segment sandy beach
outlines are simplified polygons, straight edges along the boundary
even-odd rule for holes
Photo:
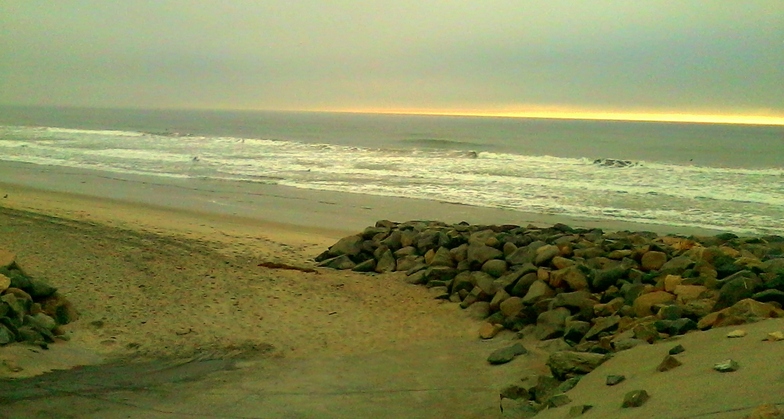
[[[50,351],[32,351],[18,344],[0,349],[3,377],[20,378],[62,368],[109,362],[172,359],[217,359],[230,358],[309,363],[317,359],[361,359],[369,354],[405,351],[422,345],[427,353],[437,344],[444,356],[464,345],[463,357],[475,353],[477,368],[490,383],[481,392],[489,405],[465,417],[496,417],[497,388],[526,374],[546,373],[545,352],[534,350],[525,365],[497,370],[485,365],[481,355],[513,338],[513,332],[504,332],[483,347],[478,347],[477,331],[482,322],[472,318],[456,304],[433,299],[425,288],[405,284],[403,273],[373,275],[316,268],[313,258],[339,239],[379,220],[434,219],[489,224],[565,223],[578,226],[704,234],[712,232],[682,230],[659,226],[570,219],[434,202],[300,190],[269,185],[226,184],[132,176],[110,176],[101,172],[0,162],[0,215],[1,247],[17,254],[17,261],[30,275],[48,280],[75,304],[81,319],[65,327],[71,341],[56,343]],[[258,265],[267,262],[281,263],[298,269],[272,269]],[[706,376],[698,370],[692,378],[697,386]],[[648,350],[650,359],[660,356],[657,351]],[[14,373],[8,365],[22,367]],[[753,348],[743,353],[753,357]]]

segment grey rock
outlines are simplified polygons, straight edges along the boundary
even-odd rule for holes
[[[671,355],[676,355],[681,353],[685,351],[685,348],[681,345],[679,344],[669,350],[668,353]]]
[[[739,370],[739,363],[731,359],[727,359],[714,365],[713,369],[720,372],[733,372]]]
[[[545,245],[536,250],[536,256],[533,263],[537,266],[543,266],[560,253],[559,247],[552,245]]]
[[[472,244],[468,246],[467,257],[468,262],[473,266],[481,266],[489,260],[503,257],[503,253],[502,251],[489,246],[477,244]]]
[[[650,344],[646,341],[641,339],[633,338],[623,338],[617,340],[613,342],[613,347],[616,351],[620,351],[627,350],[640,345],[645,345]]]
[[[568,404],[573,401],[565,394],[557,394],[552,396],[546,401],[545,405],[549,408],[555,408],[563,406]]]
[[[430,263],[430,266],[440,266],[453,267],[455,266],[455,262],[452,257],[452,255],[448,249],[444,247],[439,247]]]
[[[45,298],[50,296],[54,294],[57,290],[57,288],[51,286],[45,282],[39,279],[30,278],[28,287],[23,289],[31,296],[36,299]]]
[[[608,356],[601,354],[566,351],[560,351],[554,353],[549,356],[547,363],[554,377],[563,380],[574,376],[587,374],[607,360]]]
[[[532,284],[539,279],[535,271],[522,275],[512,288],[510,294],[514,296],[522,297],[527,294]]]
[[[376,266],[375,271],[379,273],[391,272],[395,270],[396,266],[396,261],[391,251],[392,250],[387,249],[381,256],[378,261]]]
[[[355,256],[361,253],[364,240],[361,235],[352,235],[341,239],[329,249],[329,254],[333,256],[340,256],[344,255]]]
[[[537,324],[535,332],[535,337],[540,340],[545,340],[563,336],[564,332],[566,319],[571,315],[570,311],[562,306],[558,308],[541,313],[537,318]]]
[[[592,325],[588,322],[582,321],[568,321],[565,326],[564,333],[563,337],[565,341],[574,343],[575,344],[581,341],[581,340],[590,329]]]
[[[358,272],[371,272],[375,271],[376,266],[376,262],[375,259],[369,259],[356,265],[352,270]]]
[[[330,268],[340,270],[353,269],[356,265],[346,254],[328,259],[321,262],[318,266]]]
[[[594,323],[590,330],[584,336],[585,340],[594,340],[599,338],[601,333],[613,331],[617,329],[621,317],[617,315],[612,316],[595,318]]]
[[[0,324],[0,346],[5,345],[12,343],[16,341],[16,336],[7,328],[2,324]]]
[[[490,354],[487,359],[487,362],[493,365],[497,365],[504,364],[509,362],[519,355],[526,354],[527,350],[519,343],[512,344],[513,345],[499,349]]]
[[[762,281],[755,275],[748,271],[743,271],[735,274],[725,279],[724,284],[719,291],[719,296],[715,306],[713,308],[714,312],[731,306],[743,299],[752,297],[762,286]],[[746,272],[749,274],[740,275]]]
[[[504,260],[498,259],[492,259],[487,261],[482,265],[481,270],[486,273],[496,278],[498,278],[505,274],[507,270],[507,264]]]
[[[572,406],[570,409],[567,417],[571,418],[578,417],[582,416],[583,415],[591,409],[594,407],[591,405],[575,405],[577,406]]]
[[[510,385],[503,388],[500,392],[500,396],[502,399],[506,398],[516,400],[520,399],[527,400],[531,397],[530,396],[528,390],[521,386],[517,385]]]
[[[627,378],[623,375],[608,375],[606,379],[606,385],[609,386],[613,386],[618,384],[625,380]]]
[[[531,305],[546,298],[552,298],[555,294],[554,290],[548,286],[545,282],[540,280],[536,280],[530,287],[528,291],[525,296],[522,300],[523,304]]]
[[[648,393],[644,390],[635,390],[630,392],[626,393],[621,408],[639,407],[641,406],[648,401],[650,397]]]

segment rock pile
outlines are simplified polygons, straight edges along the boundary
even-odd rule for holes
[[[622,232],[605,233],[598,229],[576,229],[560,224],[547,228],[506,225],[486,226],[418,221],[400,223],[380,221],[358,234],[343,238],[315,259],[321,266],[365,272],[406,271],[408,283],[420,284],[432,289],[435,295],[456,302],[498,328],[484,328],[483,336],[490,337],[502,327],[514,331],[526,330],[541,340],[561,338],[577,350],[605,353],[659,340],[693,330],[744,323],[758,319],[784,316],[784,238],[777,236],[742,238],[730,233],[709,237],[660,236],[649,232]]]
[[[33,278],[26,274],[16,262],[14,254],[0,249],[0,346],[16,342],[24,342],[46,348],[48,343],[53,343],[56,337],[64,338],[64,331],[61,326],[69,323],[77,319],[77,313],[72,304],[64,297],[58,293],[56,288],[39,279]]]

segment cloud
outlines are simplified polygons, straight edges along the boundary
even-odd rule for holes
[[[180,1],[132,2],[7,0],[0,7],[0,103],[133,107],[203,107],[280,109],[509,107],[514,106],[565,106],[589,109],[651,109],[696,111],[747,112],[762,110],[784,116],[784,35],[784,4],[779,1],[718,2],[710,1],[585,2],[485,1],[310,1],[286,2],[228,1]]]

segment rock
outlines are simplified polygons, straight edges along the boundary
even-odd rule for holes
[[[490,303],[490,308],[492,312],[496,312],[500,310],[500,304],[511,296],[503,289],[499,289],[493,297]]]
[[[382,273],[391,272],[395,270],[396,266],[396,261],[393,255],[391,250],[387,249],[380,257],[375,268],[375,272]]]
[[[504,364],[509,362],[517,356],[522,355],[527,353],[527,351],[520,343],[516,343],[510,346],[499,349],[490,354],[487,359],[487,362],[493,365],[497,365]]]
[[[518,399],[527,400],[531,399],[528,390],[520,386],[516,385],[510,385],[503,388],[500,392],[500,398],[505,399],[520,400]]]
[[[491,339],[494,337],[504,329],[503,325],[499,324],[484,323],[479,330],[479,337],[482,339]]]
[[[609,386],[613,386],[622,382],[627,378],[623,375],[608,375],[606,379],[606,385]]]
[[[7,328],[2,324],[0,322],[0,346],[5,345],[12,343],[16,341],[16,336]]]
[[[10,311],[7,313],[13,315],[13,317],[22,319],[20,318],[26,313],[28,304],[25,300],[17,298],[17,296],[13,293],[6,293],[0,297],[0,304],[5,303]],[[10,315],[7,317],[12,317]]]
[[[594,305],[593,309],[596,316],[601,317],[605,317],[614,315],[623,307],[624,303],[624,298],[618,297],[604,304],[598,304]]]
[[[775,318],[784,317],[784,312],[770,303],[763,303],[750,299],[745,299],[740,301],[733,306],[717,312],[712,313],[699,321],[708,327],[719,327],[737,325],[754,322],[768,318]]]
[[[642,257],[641,262],[641,266],[644,271],[657,271],[666,263],[667,259],[666,253],[657,251],[647,251]]]
[[[648,401],[650,397],[648,393],[644,390],[637,390],[626,393],[621,408],[639,407],[641,406]]]
[[[741,271],[726,279],[724,284],[719,291],[719,297],[713,310],[720,310],[733,305],[737,302],[743,299],[752,297],[762,285],[762,281],[749,271]]]
[[[695,262],[690,258],[686,256],[679,256],[671,259],[662,265],[658,270],[662,273],[679,275],[688,269],[694,266]]]
[[[683,364],[680,361],[671,355],[667,355],[657,367],[656,370],[660,372],[665,372],[673,369]]]
[[[568,309],[561,307],[553,310],[546,311],[540,314],[537,318],[537,324],[535,332],[535,337],[540,340],[545,340],[558,337],[563,336],[565,327],[565,321],[571,314]]]
[[[456,277],[457,271],[453,268],[441,266],[434,267],[429,267],[425,269],[424,274],[425,283],[432,281],[447,281],[451,280]]]
[[[720,372],[733,372],[739,370],[739,364],[735,361],[731,359],[728,359],[717,363],[714,365],[713,369]]]
[[[572,342],[574,344],[579,343],[591,327],[590,323],[583,321],[567,321],[564,328],[563,339],[568,342]]]
[[[683,303],[687,303],[694,300],[700,299],[703,294],[708,290],[707,287],[699,285],[676,285],[672,293],[677,296],[678,302]]]
[[[662,304],[675,300],[675,295],[662,291],[655,291],[641,295],[635,299],[633,305],[634,311],[637,317],[644,317],[652,315],[651,306],[658,304]]]
[[[43,313],[38,313],[29,317],[33,318],[33,321],[36,326],[48,331],[52,331],[57,325],[56,321],[51,317]]]
[[[0,294],[10,287],[11,283],[11,279],[6,276],[0,273]]]
[[[526,295],[530,288],[532,284],[538,280],[537,272],[529,272],[529,273],[522,275],[512,288],[510,294],[514,296],[522,297]]]
[[[594,323],[590,330],[586,333],[584,339],[587,340],[594,340],[598,339],[600,334],[613,331],[617,329],[621,317],[617,315],[613,315],[615,316],[603,317],[594,319]]]
[[[628,274],[630,269],[624,266],[617,266],[609,268],[598,270],[594,273],[594,277],[591,284],[594,291],[603,291],[614,285]]]
[[[535,417],[539,412],[539,408],[531,401],[521,399],[517,400],[509,399],[501,399],[501,405],[500,407],[503,418],[528,419]]]
[[[668,292],[673,293],[678,286],[682,284],[683,280],[682,276],[676,275],[667,275],[664,280],[664,291]]]
[[[529,393],[533,395],[534,400],[540,403],[544,403],[549,397],[558,392],[558,388],[562,383],[553,376],[539,375],[536,378],[536,384],[533,388],[529,389]]]
[[[672,348],[668,351],[669,355],[676,355],[681,353],[685,351],[685,348],[681,345],[679,344]]]
[[[589,373],[608,359],[607,355],[591,353],[583,353],[568,351],[559,351],[550,355],[548,359],[547,364],[551,371],[554,377],[560,380],[564,380],[575,376]]]
[[[55,294],[40,301],[44,313],[56,320],[57,324],[62,325],[68,324],[78,319],[78,313],[69,300],[59,294]]]
[[[472,275],[474,284],[483,291],[483,293],[490,297],[494,296],[497,291],[497,286],[495,282],[495,278],[484,272],[473,272]]]
[[[375,259],[370,259],[358,264],[352,268],[353,271],[360,272],[371,272],[375,271],[376,266],[376,262]]]
[[[676,305],[672,304],[668,304],[661,307],[658,311],[656,316],[663,320],[669,320],[673,321],[681,318],[683,314],[683,310],[681,306]]]
[[[570,409],[567,417],[570,418],[579,417],[583,415],[590,410],[593,406],[591,405],[575,405],[577,406],[572,406]]]
[[[433,286],[428,289],[429,294],[435,299],[442,300],[448,300],[450,296],[447,286]]]
[[[511,265],[523,265],[529,263],[533,263],[536,257],[536,249],[529,246],[521,247],[517,249],[511,254],[505,257],[505,260]]]
[[[594,307],[597,303],[593,298],[592,294],[585,290],[582,291],[564,292],[557,294],[552,300],[549,305],[549,309],[553,309],[559,307],[564,307],[568,308],[573,312],[577,311],[582,318],[589,320],[593,317]]]
[[[784,332],[778,331],[774,332],[768,333],[765,339],[762,340],[766,341],[772,341],[770,342],[780,341],[784,340]]]
[[[473,244],[468,246],[467,253],[467,259],[471,266],[481,266],[489,260],[503,257],[503,253],[502,251],[492,247],[484,245]]]
[[[622,338],[624,339],[619,339],[613,343],[613,348],[617,351],[622,351],[630,349],[637,346],[642,345],[648,344],[650,343],[642,339],[630,338]]]
[[[342,255],[321,261],[318,266],[322,267],[326,267],[338,270],[343,270],[352,269],[357,265],[346,255]]]
[[[450,254],[450,250],[444,247],[439,247],[435,253],[429,265],[432,266],[440,266],[453,267],[455,266],[455,262],[451,253]]]
[[[536,256],[533,263],[537,266],[543,266],[560,253],[560,249],[556,246],[552,245],[546,245],[541,247],[536,250]]]
[[[498,259],[492,259],[487,261],[482,265],[481,270],[486,273],[496,278],[503,276],[507,270],[507,264],[504,260]]]
[[[57,288],[51,286],[45,282],[38,279],[30,278],[28,286],[24,289],[29,295],[35,299],[38,299],[48,297],[54,294],[57,290]]]
[[[757,301],[764,302],[775,302],[783,306],[784,306],[784,291],[776,289],[770,289],[759,292],[752,295],[751,298]],[[1,284],[0,288],[2,288]]]
[[[425,276],[425,271],[417,271],[412,274],[407,276],[405,279],[406,282],[413,285],[423,285],[427,282],[427,278]]]
[[[567,404],[571,403],[572,400],[565,394],[557,394],[552,396],[545,402],[545,406],[549,408],[555,408],[563,406]]]
[[[329,254],[334,257],[346,255],[347,256],[355,256],[361,253],[364,240],[361,235],[352,235],[341,239],[329,249]],[[336,269],[351,269],[349,268],[333,268]]]
[[[470,305],[467,309],[469,316],[470,317],[477,320],[483,320],[487,318],[491,314],[489,304],[489,302],[479,301]]]
[[[634,338],[639,339],[645,341],[649,343],[653,343],[659,339],[660,337],[658,330],[654,327],[653,323],[648,323],[644,324],[639,324],[634,326],[633,330]]]
[[[555,294],[554,290],[547,285],[544,281],[536,280],[530,287],[528,291],[525,296],[522,300],[523,304],[532,305],[539,301],[546,298],[552,298]]]
[[[0,269],[9,269],[13,267],[15,263],[15,257],[16,259],[16,254],[3,249],[0,249]]]
[[[684,334],[690,331],[698,329],[698,324],[692,320],[687,318],[683,318],[675,320],[660,320],[653,323],[656,330],[662,333],[666,333],[671,336],[680,335]]]
[[[504,315],[506,317],[510,317],[515,316],[522,311],[523,307],[523,302],[521,298],[517,297],[510,297],[499,305],[500,310]]]
[[[560,270],[576,264],[577,263],[572,260],[561,256],[556,256],[552,259],[551,263],[555,269]]]
[[[737,329],[730,332],[725,336],[728,338],[741,338],[746,336],[747,332],[743,330],[739,329]]]
[[[578,266],[570,266],[562,269],[550,272],[549,277],[551,281],[568,285],[569,289],[576,291],[588,289],[589,286],[586,275],[582,272]]]

